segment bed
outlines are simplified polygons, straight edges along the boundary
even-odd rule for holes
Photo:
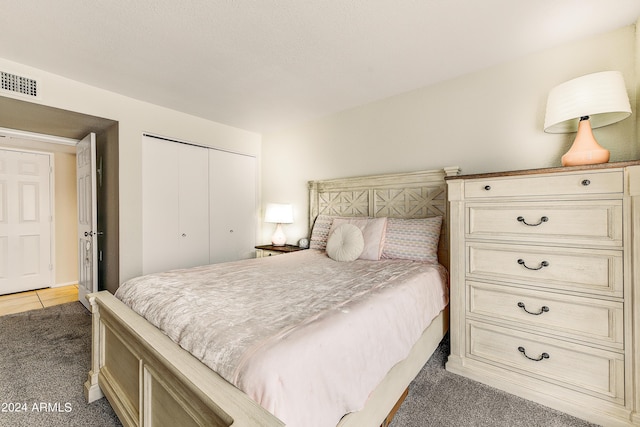
[[[261,372],[252,368],[243,373],[225,362],[232,360],[241,361],[243,366],[268,366],[267,372],[273,372],[274,360],[286,358],[266,354],[287,355],[286,346],[258,341],[247,341],[250,352],[232,351],[222,354],[208,351],[216,346],[203,344],[202,329],[190,338],[180,341],[187,327],[176,327],[172,317],[181,312],[189,317],[188,326],[201,320],[207,324],[207,315],[187,309],[201,300],[200,296],[173,297],[188,287],[200,290],[204,287],[199,280],[202,276],[230,277],[231,271],[248,270],[250,265],[277,278],[277,270],[289,275],[298,265],[326,269],[331,262],[344,270],[331,273],[336,282],[352,281],[365,287],[339,297],[334,289],[328,289],[326,294],[352,301],[347,305],[335,300],[329,311],[322,301],[307,308],[312,322],[302,316],[302,328],[286,331],[287,340],[307,347],[293,347],[296,355],[313,343],[319,348],[329,346],[326,336],[337,336],[329,329],[346,330],[338,319],[346,313],[372,311],[382,314],[396,278],[424,277],[422,263],[395,259],[392,254],[379,262],[359,260],[343,264],[328,258],[322,246],[332,226],[345,230],[366,221],[378,224],[381,220],[404,224],[401,220],[447,217],[445,176],[457,174],[458,169],[453,167],[439,170],[309,182],[310,217],[312,249],[278,257],[248,260],[156,275],[149,286],[124,283],[118,298],[105,291],[89,295],[93,318],[92,365],[84,389],[89,403],[105,395],[123,423],[128,426],[196,425],[229,426],[279,426],[285,423],[272,413],[293,421],[286,425],[297,425],[316,409],[305,402],[305,395],[288,386],[289,398],[271,399],[266,387],[251,383]],[[368,381],[350,381],[346,383],[371,382],[337,400],[346,401],[359,394],[360,401],[346,403],[345,414],[332,415],[320,425],[357,426],[379,426],[388,422],[406,394],[408,385],[431,355],[448,329],[448,308],[445,301],[420,329],[409,333],[387,333],[384,340],[366,348],[366,354],[375,354],[370,359],[387,363],[379,377],[360,375]],[[223,318],[230,322],[226,334],[232,340],[243,341],[242,317],[232,318],[232,308],[224,306],[212,310],[228,309]],[[356,356],[356,350],[371,344],[354,343],[358,334],[344,339],[339,347],[344,347],[354,367],[362,363],[362,356]],[[314,380],[314,384],[335,383],[355,369],[347,368],[341,374],[339,369],[317,367],[324,380]],[[364,279],[385,263],[392,266],[385,285],[364,285]],[[438,261],[448,267],[446,225],[442,225],[438,249]],[[298,298],[309,298],[309,289],[284,293],[285,305],[302,304]],[[298,374],[279,372],[274,384],[289,384]],[[258,334],[284,335],[280,331],[284,329],[275,322]],[[446,277],[446,269],[434,262],[429,276]],[[264,293],[256,298],[259,302],[275,291],[264,279],[261,283]],[[154,318],[149,312],[171,303],[177,304],[168,311]],[[365,325],[381,321],[384,316],[375,316],[358,320]],[[324,338],[309,338],[309,330],[325,331]],[[177,276],[188,279],[192,286],[176,285]],[[322,356],[311,362],[314,367],[331,358]],[[288,360],[312,359],[315,347],[305,357]],[[147,290],[136,297],[143,307],[135,306],[136,294],[141,289]],[[396,341],[404,341],[407,350],[399,350]],[[412,330],[406,322],[399,331]],[[358,266],[357,272],[349,271],[348,265]],[[354,297],[366,298],[368,307]],[[233,278],[227,291],[237,286]],[[259,360],[257,364],[244,363],[249,359]],[[214,335],[212,341],[221,343],[219,335]],[[153,298],[159,298],[160,304],[150,304]],[[168,293],[162,294],[161,286],[166,286]],[[338,313],[338,317],[327,315],[332,311]],[[375,329],[386,330],[381,323]],[[202,302],[204,308],[214,304]],[[249,392],[241,391],[233,382]],[[400,306],[409,307],[405,300]]]

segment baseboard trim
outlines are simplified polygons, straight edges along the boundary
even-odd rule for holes
[[[70,281],[72,282],[61,283],[57,283],[51,286],[51,288],[56,288],[61,287],[74,285],[78,285],[78,282],[76,281]]]

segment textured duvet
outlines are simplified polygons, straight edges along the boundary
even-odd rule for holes
[[[138,277],[122,284],[115,295],[186,350],[290,426],[296,427],[335,426],[344,414],[362,409],[370,393],[394,365],[405,358],[423,331],[448,303],[446,272],[441,265],[399,260],[337,262],[327,257],[324,251],[311,249],[278,256],[211,265]]]

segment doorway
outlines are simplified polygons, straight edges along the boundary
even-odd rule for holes
[[[98,238],[98,282],[100,290],[106,289],[113,293],[119,287],[119,187],[118,122],[108,119],[37,104],[31,102],[0,96],[0,127],[78,140],[92,132],[96,133],[96,141],[99,173],[97,194],[98,216],[98,229],[105,233]]]
[[[3,294],[33,289],[78,285],[77,232],[77,200],[75,140],[8,129],[0,127],[0,152],[16,153],[12,157],[22,153],[13,169],[26,169],[23,174],[13,178],[14,184],[7,180],[7,175],[0,175],[4,180],[14,206],[6,203],[7,213],[13,211],[0,226],[7,226],[6,230],[0,230],[0,235],[11,236],[14,241],[6,258],[15,258],[26,250],[31,250],[33,258],[34,247],[38,245],[40,265],[38,269],[41,278],[34,274],[35,266],[27,269],[23,266],[16,266],[14,261],[13,269],[23,270],[23,280],[13,274],[0,291]],[[17,241],[19,232],[26,226],[32,245],[27,247]],[[31,202],[32,207],[23,212],[21,204],[30,203],[28,197],[36,195],[40,198]],[[45,264],[50,276],[44,280]],[[32,158],[39,159],[41,164],[33,164]],[[30,283],[22,283],[27,286],[19,286],[26,278]],[[48,236],[41,231],[46,228],[49,230]],[[31,188],[24,186],[31,183]],[[26,222],[24,226],[19,222]]]

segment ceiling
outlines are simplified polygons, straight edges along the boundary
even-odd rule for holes
[[[210,0],[55,0],[3,0],[0,17],[0,57],[117,93],[251,131],[264,133],[466,74],[537,51],[635,23],[640,15],[640,0]]]

